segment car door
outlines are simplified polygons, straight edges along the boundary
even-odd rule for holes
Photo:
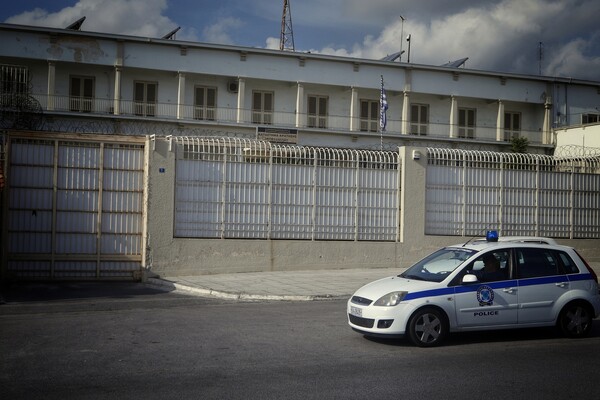
[[[551,322],[555,320],[554,306],[557,300],[570,289],[569,279],[562,270],[559,258],[558,252],[549,248],[517,248],[516,253],[516,271],[518,280],[519,302],[519,310],[518,323],[523,324],[545,322]]]
[[[461,328],[509,325],[516,324],[518,319],[517,281],[512,279],[512,265],[510,248],[488,252],[482,255],[467,266],[463,272],[459,275],[460,279],[467,274],[478,276],[477,282],[471,283],[456,282],[454,299],[457,325]],[[490,256],[496,258],[504,275],[502,276],[495,275],[488,280],[483,274],[484,264],[483,259]]]

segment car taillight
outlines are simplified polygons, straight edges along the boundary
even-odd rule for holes
[[[588,271],[592,276],[594,280],[598,283],[598,277],[594,270],[591,267],[583,257],[576,251],[577,254],[581,260],[582,260]]]

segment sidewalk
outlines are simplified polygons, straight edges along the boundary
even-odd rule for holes
[[[175,290],[193,295],[215,297],[236,300],[267,300],[304,301],[330,299],[348,299],[358,288],[377,279],[400,274],[406,268],[383,268],[381,269],[350,269],[303,271],[287,271],[242,273],[154,278],[148,278],[147,284],[167,290]],[[592,263],[592,267],[600,277],[600,263]]]
[[[264,272],[170,277],[156,278],[149,278],[147,283],[168,290],[175,290],[199,296],[208,296],[236,300],[269,300],[304,301],[330,299],[347,299],[359,288],[365,284],[380,278],[399,274],[405,269],[401,268],[390,268],[388,269],[354,269],[332,270]]]

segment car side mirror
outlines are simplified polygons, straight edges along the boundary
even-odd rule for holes
[[[462,278],[462,282],[463,284],[476,283],[478,282],[478,279],[476,275],[472,274],[467,274]]]

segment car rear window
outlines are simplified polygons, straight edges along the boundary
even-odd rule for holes
[[[527,278],[578,273],[579,271],[575,263],[567,253],[550,249],[528,248],[517,249],[517,270],[518,278]]]

